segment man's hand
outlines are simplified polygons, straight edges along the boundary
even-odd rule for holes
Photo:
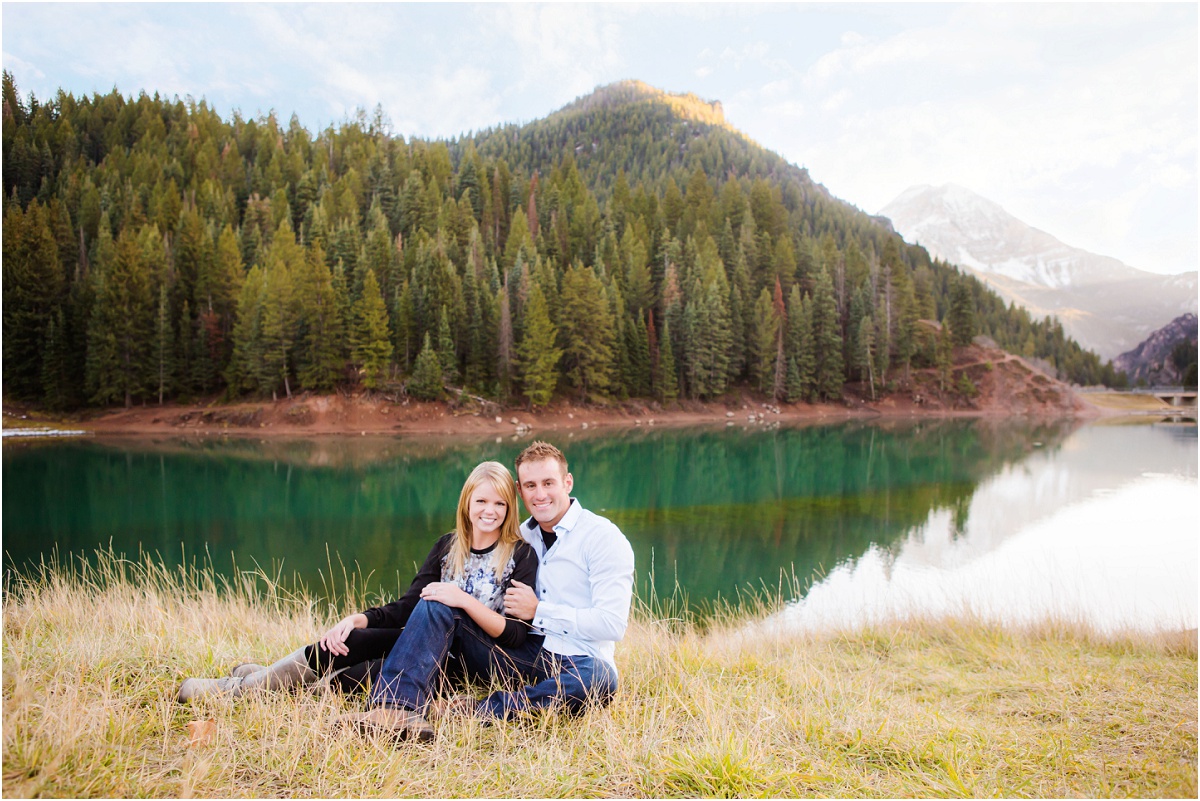
[[[538,604],[538,599],[533,589],[520,581],[512,580],[510,588],[505,592],[504,603],[505,615],[528,621],[534,618]]]

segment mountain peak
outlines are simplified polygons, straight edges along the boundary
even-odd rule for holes
[[[624,80],[595,88],[593,92],[578,98],[554,114],[566,114],[612,108],[643,103],[657,103],[666,105],[681,118],[698,123],[728,127],[720,101],[706,101],[692,93],[672,93],[656,88],[638,80]]]
[[[895,227],[908,241],[921,243],[935,256],[982,273],[1047,288],[1061,288],[1135,277],[1141,273],[1112,258],[1093,254],[1067,245],[1051,235],[1016,218],[995,202],[959,185],[946,184],[941,186],[914,186],[906,190],[879,212],[891,219]]]
[[[1180,343],[1190,343],[1194,346],[1197,340],[1197,316],[1192,313],[1185,313],[1154,332],[1134,349],[1121,354],[1114,359],[1114,367],[1127,373],[1131,382],[1141,380],[1150,384],[1166,385],[1182,383],[1184,377],[1181,370],[1173,363],[1171,356],[1173,348]]]
[[[1020,304],[1037,317],[1052,314],[1058,317],[1069,335],[1107,358],[1117,355],[1142,339],[1148,332],[1183,312],[1196,310],[1196,273],[1164,277],[1129,267],[1118,260],[1072,247],[1011,215],[998,204],[960,185],[947,184],[940,186],[921,185],[908,188],[880,211],[908,242],[922,244],[931,255],[964,268],[992,286],[1005,299]]]

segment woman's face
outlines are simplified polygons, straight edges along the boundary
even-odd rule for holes
[[[475,534],[489,534],[499,531],[508,513],[508,505],[494,486],[489,481],[484,481],[472,492],[469,502],[469,518]]]

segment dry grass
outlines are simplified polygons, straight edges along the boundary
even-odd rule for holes
[[[1101,409],[1131,412],[1143,411],[1167,413],[1180,410],[1152,395],[1144,394],[1113,392],[1090,392],[1078,395],[1086,402]]]
[[[747,638],[744,625],[770,605],[748,602],[704,626],[660,608],[640,610],[617,654],[623,687],[613,705],[575,720],[551,714],[488,728],[464,719],[442,722],[433,745],[390,745],[332,729],[331,718],[360,702],[333,694],[270,695],[181,706],[172,700],[179,681],[186,675],[218,675],[246,657],[275,658],[312,639],[341,611],[286,592],[262,573],[223,583],[208,570],[172,570],[101,556],[96,571],[53,567],[33,579],[10,579],[4,599],[3,672],[3,791],[5,796],[426,796],[453,797],[1135,796],[1196,797],[1197,788],[1197,669],[1195,636],[1102,638],[1054,624],[1015,633],[972,621],[924,621],[823,636],[778,634]],[[188,747],[187,723],[211,718],[217,725],[212,743]],[[365,600],[349,581],[346,604],[359,605]]]

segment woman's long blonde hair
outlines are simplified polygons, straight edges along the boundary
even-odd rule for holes
[[[516,547],[522,540],[519,531],[516,485],[509,470],[501,463],[494,461],[485,461],[476,466],[468,476],[461,491],[458,506],[454,541],[448,553],[451,580],[458,580],[462,575],[466,560],[471,552],[472,526],[470,519],[470,499],[475,490],[486,481],[490,483],[507,505],[506,516],[501,526],[499,539],[492,554],[492,563],[498,583],[503,577],[503,572]]]

